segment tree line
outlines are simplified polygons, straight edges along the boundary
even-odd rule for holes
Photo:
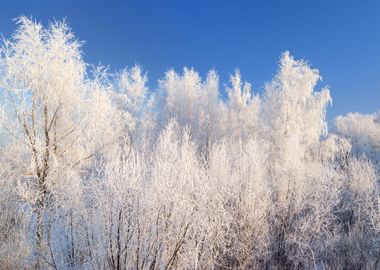
[[[225,101],[221,98],[218,74],[213,69],[203,79],[194,69],[184,68],[182,73],[169,70],[159,82],[156,91],[148,90],[146,74],[139,65],[112,73],[103,67],[92,67],[84,62],[80,43],[65,22],[54,21],[47,27],[29,18],[21,17],[17,20],[17,29],[11,38],[2,40],[0,52],[0,269],[341,269],[380,269],[380,199],[379,194],[380,114],[365,115],[354,113],[336,118],[334,127],[327,127],[326,110],[332,101],[328,88],[316,89],[321,76],[304,60],[295,60],[287,51],[281,55],[278,71],[271,81],[265,84],[263,93],[255,95],[238,70],[231,75]]]

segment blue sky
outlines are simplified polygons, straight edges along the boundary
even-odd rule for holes
[[[143,1],[100,1],[6,0],[2,0],[0,10],[0,32],[8,38],[16,28],[12,19],[20,15],[32,16],[46,25],[52,18],[61,19],[65,17],[79,39],[86,42],[83,48],[85,60],[89,63],[110,65],[113,71],[139,62],[148,73],[151,87],[156,86],[156,82],[170,67],[180,72],[183,66],[193,67],[203,75],[211,68],[215,68],[219,73],[222,84],[228,82],[228,76],[236,67],[240,68],[243,78],[251,82],[255,92],[261,92],[265,81],[269,81],[276,72],[278,60],[281,52],[288,50],[297,58],[307,59],[312,66],[318,68],[323,78],[322,85],[329,85],[334,102],[328,114],[330,120],[337,115],[353,111],[368,113],[380,110],[380,1],[352,1],[348,0],[292,1],[211,1],[202,0],[184,1]]]

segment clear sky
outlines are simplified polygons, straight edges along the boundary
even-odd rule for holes
[[[329,118],[352,111],[367,113],[380,110],[380,1],[320,0],[235,1],[209,0],[146,1],[142,0],[131,1],[67,0],[62,1],[46,0],[2,0],[0,4],[0,32],[7,38],[16,29],[12,19],[21,15],[31,16],[45,24],[54,18],[61,19],[65,17],[79,39],[86,42],[83,48],[85,61],[92,64],[100,63],[110,65],[113,71],[139,62],[148,73],[151,87],[156,86],[156,82],[170,67],[180,72],[183,66],[193,67],[203,75],[211,68],[215,68],[219,73],[222,85],[228,81],[228,76],[236,67],[240,68],[243,78],[251,82],[255,92],[261,92],[265,81],[270,81],[277,69],[277,64],[281,52],[288,50],[297,58],[307,59],[312,66],[318,68],[323,78],[322,85],[329,85],[333,99],[333,105],[329,110]]]

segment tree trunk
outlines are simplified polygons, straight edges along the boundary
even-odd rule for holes
[[[35,247],[36,259],[35,268],[40,270],[41,266],[41,255],[42,251],[43,233],[43,214],[45,202],[46,192],[46,188],[42,187],[41,186],[40,189],[41,194],[39,200],[38,198],[36,214],[37,212],[37,217],[36,224],[37,222],[36,239]]]

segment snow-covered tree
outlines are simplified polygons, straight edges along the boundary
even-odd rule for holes
[[[115,131],[112,127],[113,117],[113,110],[106,92],[101,89],[98,82],[88,82],[86,76],[86,65],[82,59],[80,48],[82,44],[75,39],[73,34],[64,22],[52,22],[47,29],[39,23],[25,17],[19,17],[18,22],[19,27],[11,40],[5,40],[1,49],[0,68],[1,72],[0,85],[2,92],[2,128],[6,131],[4,134],[9,152],[20,144],[25,146],[19,151],[15,151],[14,159],[20,161],[21,167],[14,168],[13,175],[23,185],[28,185],[20,195],[28,202],[35,212],[36,234],[35,244],[36,260],[36,266],[40,268],[44,240],[45,222],[44,212],[60,192],[73,195],[81,191],[73,187],[80,188],[78,182],[80,181],[79,168],[111,142]],[[106,122],[107,126],[101,125]],[[108,134],[103,133],[108,130]]]
[[[241,138],[246,139],[257,135],[259,128],[259,120],[260,100],[259,96],[252,96],[251,89],[251,85],[247,82],[242,82],[240,71],[236,70],[234,75],[230,76],[231,87],[227,87],[228,101],[227,107],[226,128],[227,136],[233,140],[237,140]]]
[[[206,81],[202,82],[201,78],[197,72],[192,69],[185,68],[182,76],[172,70],[167,72],[165,78],[160,81],[160,100],[159,105],[160,114],[158,119],[163,127],[174,118],[180,125],[184,127],[188,126],[193,137],[197,142],[200,149],[207,155],[212,144],[220,135],[223,124],[220,117],[223,113],[223,107],[219,99],[218,89],[219,87],[218,77],[215,71],[210,71],[207,75]]]
[[[349,139],[352,145],[352,151],[355,156],[359,156],[365,154],[369,158],[378,164],[380,161],[380,113],[365,115],[358,113],[350,113],[346,116],[338,116],[335,120],[335,126],[337,134],[338,134]]]

